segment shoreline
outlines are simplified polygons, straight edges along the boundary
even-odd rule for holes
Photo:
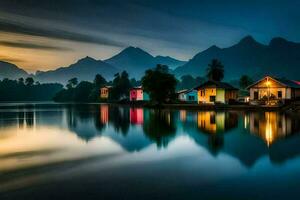
[[[287,111],[295,113],[300,113],[300,102],[294,102],[290,104],[277,106],[272,106],[250,105],[237,105],[219,104],[215,105],[209,104],[187,104],[181,103],[163,104],[157,105],[159,104],[151,104],[148,102],[56,102],[52,102],[46,101],[48,102],[0,102],[0,109],[9,108],[30,108],[35,107],[40,108],[46,106],[52,107],[69,106],[92,105],[98,105],[105,104],[117,106],[125,106],[141,108],[164,109],[181,109],[190,110],[225,111],[231,110],[242,111]]]

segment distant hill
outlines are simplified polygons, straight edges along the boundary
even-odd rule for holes
[[[43,72],[39,72],[37,73],[35,78],[41,82],[56,82],[65,83],[70,79],[74,77],[77,77],[81,82],[81,80],[92,81],[94,78],[96,74],[100,74],[107,79],[112,79],[113,75],[119,71],[117,68],[100,60],[96,60],[90,57],[86,57],[84,58],[79,60],[75,63],[67,67],[62,67],[55,70]]]
[[[185,63],[184,61],[180,61],[170,57],[159,56],[155,57],[143,50],[139,48],[135,47],[128,47],[122,51],[118,54],[104,61],[120,69],[120,71],[125,70],[129,73],[131,77],[140,78],[143,76],[145,71],[156,66],[156,64],[162,64],[167,65],[171,68],[174,68],[181,65]]]
[[[7,62],[1,61],[0,62],[0,79],[6,78],[13,79],[17,79],[22,77],[25,78],[30,75],[27,72],[22,69],[19,68],[15,65]]]
[[[241,75],[246,74],[255,77],[261,76],[265,74],[274,75],[280,77],[284,77],[294,79],[300,79],[300,43],[296,43],[288,41],[282,38],[273,38],[267,46],[254,40],[251,36],[247,36],[238,43],[228,48],[220,48],[216,46],[213,46],[197,54],[185,64],[175,69],[174,73],[178,76],[189,74],[196,76],[201,76],[205,75],[207,66],[210,61],[215,58],[221,60],[225,67],[225,79],[229,80],[238,79]]]

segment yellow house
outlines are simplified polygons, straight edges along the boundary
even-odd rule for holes
[[[109,93],[112,87],[113,86],[106,86],[101,88],[100,89],[100,98],[103,99],[108,99],[109,97]]]
[[[300,98],[300,82],[285,79],[281,79],[269,76],[267,76],[253,84],[248,87],[248,88],[250,92],[250,101],[261,101],[266,103],[267,104],[272,104],[272,102],[278,102],[278,100],[282,100],[283,101],[288,100],[292,100],[298,98]]]
[[[235,88],[229,84],[228,83],[209,80],[199,86],[195,88],[198,92],[198,102],[199,104],[204,103],[211,103],[213,104],[217,102],[220,103],[227,103],[231,100],[236,100],[238,95],[238,89]]]

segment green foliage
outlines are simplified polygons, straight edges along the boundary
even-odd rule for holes
[[[32,77],[28,77],[27,79],[26,77],[25,84],[28,86],[32,86],[34,83],[34,79]]]
[[[185,75],[181,77],[181,81],[178,82],[177,87],[178,90],[186,89],[190,89],[195,87],[201,84],[205,81],[205,79],[201,77],[198,77],[194,78],[193,76],[189,75]]]
[[[107,82],[101,75],[97,74],[95,78],[93,83],[87,81],[83,81],[78,84],[78,82],[77,78],[73,78],[69,80],[66,86],[67,89],[64,89],[58,92],[53,99],[58,102],[95,102],[101,100],[99,99],[100,93],[100,88],[106,84]]]
[[[132,87],[136,87],[141,85],[141,81],[139,79],[138,82],[135,78],[131,78],[133,79],[130,79],[130,83]]]
[[[68,82],[66,86],[68,89],[75,88],[76,87],[78,83],[78,79],[77,78],[73,78],[69,80],[68,81]]]
[[[17,80],[3,79],[0,83],[0,101],[48,101],[52,100],[52,99],[58,91],[59,91],[64,87],[60,84],[55,83],[39,84],[33,85],[34,82],[32,78],[26,79],[26,85],[24,84],[24,80],[25,79],[21,78]]]
[[[150,99],[155,102],[160,103],[165,102],[165,101],[174,99],[175,95],[176,80],[174,76],[173,75],[168,73],[168,67],[163,65],[157,65],[155,69],[153,69],[147,70],[145,75],[142,79],[142,86],[145,92],[146,92],[150,95]]]
[[[241,76],[241,77],[239,81],[239,84],[241,89],[245,89],[250,85],[254,82],[253,81],[249,76],[245,75]]]
[[[145,113],[147,120],[146,119],[143,125],[143,130],[148,138],[156,142],[157,146],[160,147],[166,147],[174,136],[176,131],[176,125],[175,127],[174,117],[170,111],[165,111],[157,110],[153,112],[149,112]]]
[[[207,71],[207,75],[206,75],[208,79],[216,81],[221,81],[224,77],[224,67],[222,63],[218,60],[217,59],[213,59],[209,65],[208,66]]]
[[[118,100],[128,98],[129,94],[129,91],[131,87],[131,83],[130,82],[128,73],[125,71],[124,70],[121,74],[117,73],[114,77],[115,77],[112,83],[113,87],[111,90],[111,98],[114,100]]]
[[[92,89],[89,95],[89,100],[93,102],[101,101],[100,100],[100,88],[106,85],[107,83],[107,82],[104,77],[103,77],[99,74],[98,73],[95,77],[94,81],[93,85],[94,84]]]

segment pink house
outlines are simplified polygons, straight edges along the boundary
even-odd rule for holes
[[[130,91],[130,101],[140,101],[144,100],[143,95],[143,91],[141,87],[133,87],[135,88],[131,88]]]

